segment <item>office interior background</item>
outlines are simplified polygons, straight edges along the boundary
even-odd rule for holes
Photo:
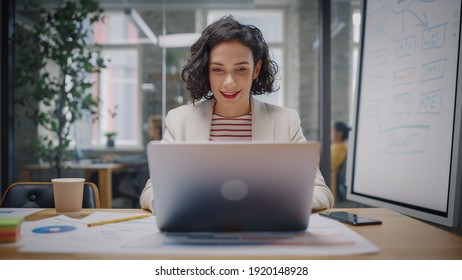
[[[107,66],[100,74],[90,77],[95,83],[91,91],[101,99],[97,121],[88,115],[74,125],[71,132],[71,142],[67,160],[100,160],[104,155],[114,154],[128,161],[138,159],[144,155],[147,138],[148,117],[155,115],[164,115],[168,110],[192,102],[181,78],[181,72],[191,44],[208,24],[224,15],[232,14],[241,22],[259,27],[270,46],[274,59],[280,67],[278,82],[280,88],[278,92],[259,98],[271,103],[296,109],[299,113],[304,134],[307,139],[329,143],[331,125],[338,120],[352,126],[352,103],[356,88],[360,40],[361,0],[331,0],[329,4],[330,14],[330,53],[322,42],[320,0],[239,0],[233,1],[213,0],[99,0],[100,6],[104,11],[105,21],[92,26],[93,33],[88,41],[90,46],[95,43],[102,46],[100,55],[107,60]],[[15,103],[15,56],[26,50],[16,47],[13,38],[34,24],[38,14],[25,8],[28,1],[3,0],[2,4],[1,21],[1,134],[1,177],[3,190],[12,182],[20,181],[23,166],[41,162],[28,142],[42,133],[23,113],[23,108]],[[114,207],[135,207],[134,197],[114,190]],[[32,181],[49,181],[53,174],[44,170],[35,170],[32,175]],[[111,131],[117,132],[114,147],[108,147],[105,134]],[[54,9],[59,1],[46,0],[37,2],[45,9]],[[322,58],[327,52],[329,77],[325,80]],[[84,176],[77,170],[65,170],[64,176]],[[347,201],[336,206],[367,206]],[[325,99],[326,86],[322,81],[328,81],[329,98]],[[330,181],[330,173],[323,171],[326,181]],[[324,156],[328,150],[323,147]]]

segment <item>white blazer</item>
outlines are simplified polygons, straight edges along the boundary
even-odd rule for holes
[[[273,105],[262,102],[251,96],[252,124],[252,141],[292,142],[297,143],[306,141],[300,125],[300,119],[296,110]],[[214,99],[208,100],[203,99],[193,105],[187,105],[176,108],[169,111],[166,117],[166,128],[163,134],[163,142],[189,141],[209,141],[212,116],[214,104]],[[316,210],[328,208],[332,208],[334,203],[334,199],[331,191],[326,185],[323,177],[319,169],[317,168],[313,198],[313,209]],[[152,204],[153,194],[151,180],[148,180],[144,189],[140,197],[140,202],[141,208],[153,211]]]

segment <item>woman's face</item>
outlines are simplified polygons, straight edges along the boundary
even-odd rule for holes
[[[221,116],[230,117],[242,116],[250,112],[250,90],[253,82],[258,76],[261,66],[261,61],[257,62],[255,68],[251,49],[247,47],[238,41],[234,40],[220,43],[214,46],[211,50],[209,60],[209,74],[210,86],[216,101],[214,113]]]

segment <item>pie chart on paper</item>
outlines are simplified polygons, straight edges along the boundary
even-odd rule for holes
[[[67,226],[57,225],[55,226],[48,226],[36,228],[31,231],[34,233],[40,234],[53,233],[59,233],[71,231],[76,230],[76,227],[72,226]]]

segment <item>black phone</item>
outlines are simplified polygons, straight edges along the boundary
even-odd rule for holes
[[[357,226],[362,225],[375,225],[383,223],[379,220],[373,219],[344,211],[336,211],[334,212],[320,212],[319,215],[323,216],[343,222],[349,224]]]

